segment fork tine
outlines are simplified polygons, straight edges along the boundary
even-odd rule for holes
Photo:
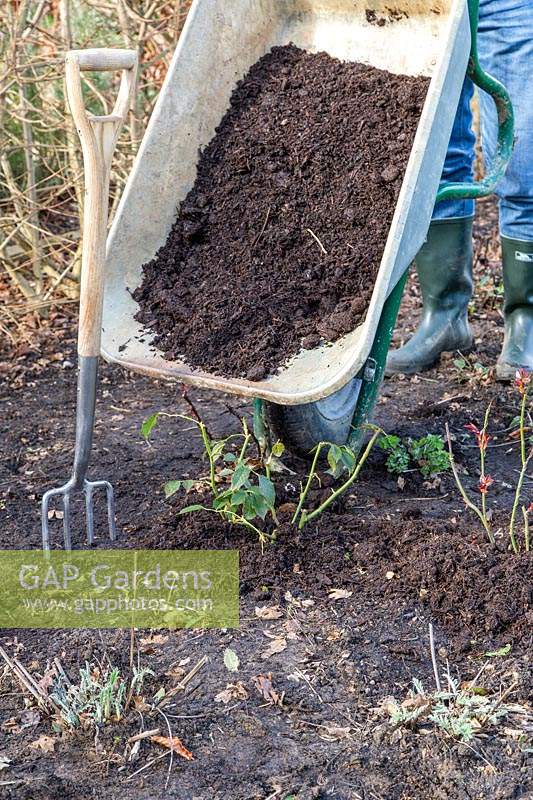
[[[48,523],[48,519],[49,499],[53,490],[49,490],[42,496],[41,515],[42,547],[44,551],[50,551],[50,541]]]
[[[50,550],[50,533],[48,516],[49,512],[49,507],[51,498],[60,495],[65,496],[66,494],[65,489],[67,485],[51,489],[44,493],[41,502],[41,519],[42,541],[43,550],[47,551]]]
[[[65,492],[63,499],[63,510],[64,508],[63,526],[64,542],[65,550],[68,551],[72,550],[71,532],[70,521],[70,496],[69,492]]]
[[[92,546],[94,541],[94,518],[93,495],[93,484],[87,481],[86,480],[84,488],[85,489],[86,511],[87,541],[88,545]]]
[[[107,485],[107,500],[108,520],[110,540],[115,542],[116,538],[116,519],[115,512],[114,491],[112,486],[109,482]]]
[[[97,488],[102,488],[106,490],[107,502],[107,509],[109,536],[111,541],[115,541],[116,537],[116,527],[115,510],[114,491],[112,485],[107,481],[96,481],[92,482],[86,481],[86,493],[90,493],[92,498],[93,491]],[[87,514],[88,522],[90,520],[92,527],[94,510],[91,502],[91,510],[87,509]],[[91,530],[88,523],[88,532]]]

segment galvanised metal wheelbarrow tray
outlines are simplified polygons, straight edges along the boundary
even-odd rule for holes
[[[113,488],[106,481],[87,481],[94,420],[98,355],[134,371],[254,398],[257,425],[265,420],[291,448],[308,452],[318,441],[347,442],[357,449],[376,399],[408,269],[425,238],[435,199],[489,195],[505,169],[513,145],[513,111],[505,88],[484,73],[479,66],[476,43],[479,0],[205,0],[195,0],[118,209],[105,251],[105,232],[110,162],[135,81],[136,52],[111,50],[71,51],[66,58],[67,93],[84,151],[87,201],[85,211],[78,347],[79,361],[76,442],[73,473],[68,483],[43,495],[42,512],[43,547],[49,547],[48,508],[52,496],[63,497],[65,547],[71,547],[69,505],[73,492],[86,492],[88,542],[93,538],[93,491],[100,486],[107,491],[110,534],[114,536]],[[398,74],[431,77],[429,88],[364,323],[332,345],[301,352],[276,374],[257,382],[208,374],[181,362],[171,362],[151,347],[150,337],[134,319],[138,308],[130,293],[141,283],[142,267],[166,241],[180,203],[194,184],[199,150],[210,141],[226,109],[236,83],[272,46],[293,43],[308,51],[324,51],[340,59],[357,61]],[[481,184],[438,186],[461,89],[466,71],[479,86],[492,94],[499,109],[499,148],[489,174]],[[81,71],[122,69],[122,85],[113,114],[103,117],[90,117],[83,107]],[[371,24],[382,16],[387,24]]]
[[[453,122],[473,42],[472,76],[496,95],[502,108],[501,120],[509,142],[511,113],[507,98],[495,82],[488,82],[477,68],[474,33],[477,29],[477,0],[469,7],[465,0],[320,0],[195,0],[128,182],[109,237],[105,275],[102,356],[132,370],[268,401],[268,417],[286,443],[306,450],[320,439],[346,441],[356,414],[356,424],[365,419],[374,404],[408,266],[425,240]],[[183,362],[171,362],[151,348],[150,338],[134,318],[138,308],[130,293],[141,282],[141,265],[151,259],[166,240],[176,216],[176,207],[194,184],[199,149],[208,143],[229,104],[230,93],[252,64],[274,46],[292,42],[309,51],[324,51],[340,59],[358,61],[399,74],[431,76],[431,82],[364,324],[333,344],[301,352],[276,374],[257,382],[205,373]],[[462,196],[487,194],[494,182],[490,179],[481,187],[461,188]],[[379,26],[368,22],[382,15],[388,23]],[[452,186],[440,194],[450,196]]]

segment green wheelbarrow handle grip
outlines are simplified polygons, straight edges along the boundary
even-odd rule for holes
[[[467,74],[478,87],[492,96],[496,104],[498,115],[498,133],[497,150],[490,171],[482,181],[475,183],[445,183],[439,190],[436,197],[436,202],[447,200],[475,199],[486,196],[492,193],[495,187],[504,174],[512,154],[514,142],[514,113],[510,97],[503,84],[483,70],[479,62],[477,42],[479,15],[479,0],[468,0],[471,34],[471,50]]]

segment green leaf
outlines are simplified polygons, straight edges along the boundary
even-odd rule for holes
[[[226,491],[222,492],[216,496],[213,500],[213,508],[216,510],[224,509],[232,505],[232,499],[234,494],[231,489],[227,489]]]
[[[268,505],[272,508],[274,507],[275,503],[276,496],[275,487],[272,481],[264,475],[259,475],[258,484],[262,495],[265,499]]]
[[[140,431],[143,438],[144,438],[147,442],[149,438],[153,429],[158,422],[159,412],[157,412],[150,416],[142,423]]]
[[[328,451],[327,459],[330,469],[325,471],[337,479],[343,471],[344,467],[342,461],[342,449],[337,445],[331,445]]]
[[[347,447],[343,447],[341,453],[341,459],[342,463],[348,472],[351,473],[355,467],[356,461],[356,457],[352,450]]]
[[[273,445],[272,450],[272,455],[276,457],[280,457],[284,454],[285,450],[285,445],[279,440]]]
[[[338,445],[332,444],[329,449],[327,456],[327,460],[329,465],[332,470],[336,469],[342,455],[342,451]]]
[[[269,505],[258,487],[251,487],[248,491],[248,498],[245,504],[245,509],[251,512],[253,508],[253,516],[249,518],[252,519],[257,516],[264,520],[266,517],[270,509]]]
[[[225,439],[211,442],[211,454],[213,461],[217,461],[223,454],[226,443]]]
[[[246,493],[242,488],[232,493],[231,498],[233,505],[241,505],[245,502],[246,498]]]
[[[185,507],[179,511],[179,515],[201,511],[206,509],[203,505],[199,504],[195,504]]]
[[[237,672],[239,668],[239,659],[235,651],[230,648],[226,648],[224,651],[224,664],[230,672]]]
[[[231,483],[231,488],[234,490],[241,488],[243,486],[248,482],[251,470],[246,464],[240,464],[236,467]]]
[[[494,651],[488,651],[484,653],[484,657],[502,657],[508,655],[511,651],[512,648],[510,642],[504,646]]]
[[[400,437],[396,435],[384,435],[379,439],[378,444],[380,448],[386,451],[394,450],[400,446],[401,442]]]
[[[454,361],[453,359],[453,364],[457,369],[462,370],[466,367],[467,363],[465,359],[455,359]]]
[[[223,457],[224,462],[233,462],[236,460],[236,456],[235,454],[230,452],[231,453],[226,453]]]
[[[247,521],[253,521],[258,515],[258,506],[259,504],[257,498],[250,492],[247,496],[245,501],[242,507],[242,514]],[[263,504],[267,512],[266,504]]]
[[[175,494],[181,488],[182,482],[179,480],[174,480],[168,482],[164,484],[164,488],[165,498],[169,498]]]

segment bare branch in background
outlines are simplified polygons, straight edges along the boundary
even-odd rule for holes
[[[0,7],[0,289],[8,299],[0,309],[0,327],[14,336],[18,335],[17,319],[30,310],[37,314],[45,313],[49,306],[71,302],[77,295],[80,267],[80,219],[83,212],[83,177],[79,141],[66,107],[63,68],[64,55],[67,49],[93,47],[130,47],[138,50],[141,66],[140,75],[129,121],[119,144],[111,181],[111,210],[116,208],[192,0],[21,0],[4,0]],[[95,114],[103,106],[112,107],[120,78],[88,73],[85,87],[89,106]]]

